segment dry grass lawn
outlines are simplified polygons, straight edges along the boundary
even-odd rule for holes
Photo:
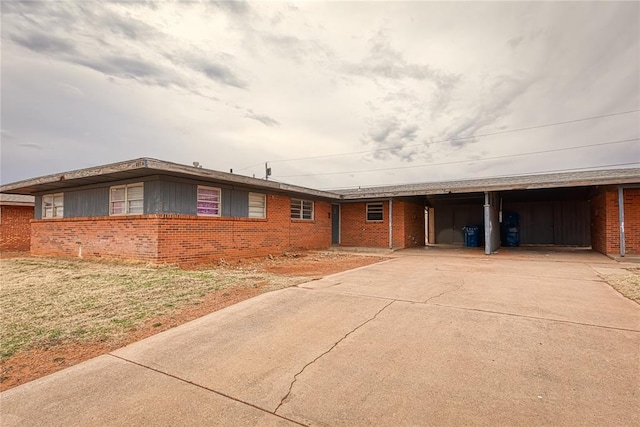
[[[250,268],[220,268],[192,271],[182,270],[177,268],[89,261],[39,258],[0,259],[1,282],[0,293],[0,359],[6,359],[18,351],[70,342],[97,342],[117,339],[146,321],[191,305],[199,304],[207,294],[229,288],[267,286],[269,290],[283,288],[302,282],[305,278],[287,277],[256,271]]]
[[[606,275],[604,278],[610,285],[623,295],[639,304],[640,304],[640,268],[627,268],[625,272],[618,274]]]

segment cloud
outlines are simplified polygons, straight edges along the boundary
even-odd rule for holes
[[[244,80],[234,71],[227,65],[222,62],[224,61],[231,62],[233,56],[220,53],[216,56],[220,58],[216,60],[209,57],[202,52],[201,54],[176,55],[170,54],[164,55],[175,64],[179,66],[185,66],[204,75],[209,79],[219,84],[243,89],[248,87],[248,83]]]
[[[248,110],[244,117],[251,119],[256,120],[262,123],[267,126],[273,127],[274,126],[278,126],[280,123],[276,120],[271,117],[267,116],[268,115],[257,114],[250,110]]]
[[[157,35],[158,31],[153,27],[145,23],[127,16],[127,18],[115,13],[105,13],[100,20],[102,24],[110,29],[112,33],[118,34],[132,40],[141,40],[150,39]]]
[[[211,8],[222,11],[232,15],[246,15],[250,13],[251,9],[248,2],[240,0],[226,0],[222,1],[218,0],[212,0],[205,3]]]
[[[226,86],[245,88],[249,85],[223,60],[229,61],[232,56],[217,53],[221,60],[211,59],[212,53],[203,53],[191,45],[177,45],[178,40],[147,23],[134,18],[125,10],[111,9],[109,3],[87,7],[82,3],[56,3],[42,4],[42,8],[34,8],[29,5],[14,5],[5,13],[11,15],[11,23],[4,31],[13,42],[36,53],[47,55],[61,61],[86,67],[114,78],[132,79],[148,85],[156,85],[164,88],[174,86],[202,96],[204,82],[199,82],[197,75]],[[218,6],[227,10],[241,10],[244,6]],[[180,54],[170,54],[177,50]],[[137,8],[143,7],[136,3]],[[41,30],[47,28],[47,33]]]
[[[11,40],[17,44],[37,53],[54,54],[72,54],[76,53],[74,45],[70,42],[66,40],[49,34],[45,34],[38,32],[34,32],[29,34],[15,35],[11,36]]]
[[[42,150],[44,149],[42,145],[33,143],[21,143],[17,145],[20,147],[27,148],[37,150]]]
[[[8,130],[6,129],[1,129],[0,132],[1,139],[6,140],[15,138],[14,134]]]
[[[365,132],[361,139],[366,144],[371,144],[375,146],[375,150],[381,150],[372,152],[373,158],[380,160],[386,160],[394,156],[406,161],[413,161],[418,151],[418,147],[409,147],[406,145],[413,145],[418,136],[420,129],[418,125],[414,123],[404,123],[395,117],[385,117],[374,120]]]
[[[332,59],[334,56],[333,50],[316,40],[310,39],[302,39],[296,36],[272,33],[268,32],[261,32],[256,35],[260,40],[271,48],[280,56],[299,62],[305,62],[310,60],[315,61],[326,61]]]
[[[343,67],[346,72],[351,74],[378,78],[395,79],[403,79],[428,80],[432,82],[439,88],[445,90],[450,90],[460,78],[457,74],[447,73],[425,64],[410,63],[406,60],[401,52],[393,48],[386,31],[381,30],[370,39],[368,54],[358,63],[345,63]]]
[[[481,91],[478,102],[468,106],[466,115],[455,118],[455,124],[445,129],[441,136],[445,140],[449,140],[451,146],[460,147],[475,142],[475,137],[479,131],[491,125],[510,112],[511,106],[535,83],[534,79],[528,78],[518,78],[506,75],[497,75],[490,83],[485,90]]]

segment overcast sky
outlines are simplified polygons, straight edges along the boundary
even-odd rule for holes
[[[206,168],[264,177],[264,162],[269,160],[275,180],[317,188],[329,188],[408,183],[620,165],[640,167],[640,2],[300,2],[292,3],[270,2],[22,2],[1,1],[1,179],[2,183],[141,157],[149,157],[186,164],[198,161]],[[536,126],[602,116],[608,117],[543,127]]]

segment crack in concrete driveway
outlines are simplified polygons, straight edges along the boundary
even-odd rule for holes
[[[287,392],[273,412],[274,415],[277,415],[277,412],[284,403],[289,397],[294,385],[297,380],[298,376],[302,374],[307,368],[316,362],[324,356],[329,353],[335,348],[344,340],[350,335],[370,322],[376,318],[382,312],[396,301],[393,300],[387,304],[375,313],[373,316],[357,326],[346,334],[332,345],[329,349],[322,353],[304,366],[299,372],[295,374]]]
[[[432,300],[440,297],[446,294],[458,291],[460,289],[464,286],[465,281],[462,279],[461,283],[454,289],[444,291],[437,295],[428,298],[424,301],[421,303],[425,304]]]

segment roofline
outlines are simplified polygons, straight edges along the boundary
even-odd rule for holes
[[[19,190],[26,187],[59,182],[66,182],[76,179],[105,175],[112,173],[149,169],[151,171],[158,171],[177,174],[189,175],[195,178],[205,178],[210,180],[234,184],[239,184],[277,191],[302,194],[327,199],[340,199],[340,195],[336,193],[312,189],[304,187],[223,172],[193,166],[189,166],[150,158],[139,158],[120,162],[48,175],[7,184],[0,186],[0,192],[15,194],[28,194]]]
[[[136,159],[28,179],[0,186],[0,192],[14,194],[34,194],[36,190],[25,191],[25,188],[70,181],[122,172],[148,170],[150,175],[158,171],[163,173],[200,178],[222,183],[237,184],[277,192],[292,193],[332,200],[355,200],[381,198],[419,196],[456,193],[479,193],[487,191],[502,191],[536,189],[604,185],[640,184],[640,168],[590,170],[573,172],[551,173],[477,179],[457,180],[364,188],[356,188],[332,192],[319,190],[278,182],[180,164],[149,158]]]
[[[6,194],[0,193],[0,206],[26,206],[31,207],[35,206],[35,200],[33,196]]]
[[[349,189],[336,191],[346,200],[434,195],[441,194],[480,193],[487,191],[506,191],[540,189],[569,187],[640,184],[640,168],[626,168],[624,169],[606,169],[571,172],[524,175],[479,179],[456,180],[399,185]],[[607,172],[610,176],[597,176]]]
[[[9,201],[0,201],[0,206],[20,206],[33,207],[35,206],[35,202],[29,202]]]

